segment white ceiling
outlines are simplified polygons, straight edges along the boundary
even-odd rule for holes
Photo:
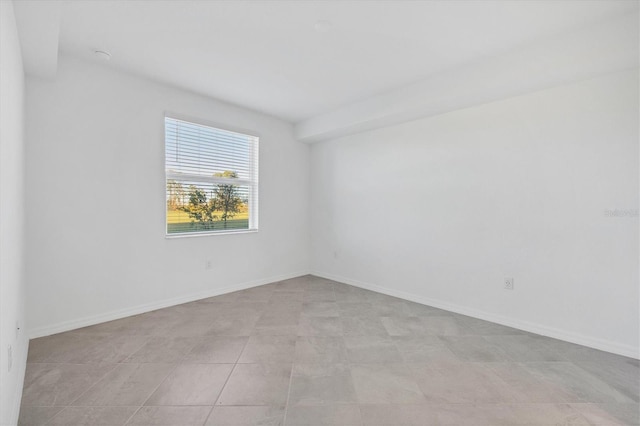
[[[326,113],[341,106],[419,81],[434,74],[486,58],[491,58],[538,40],[555,36],[623,14],[637,13],[638,1],[595,0],[583,1],[520,0],[498,1],[184,1],[67,1],[60,3],[59,50],[65,54],[99,62],[92,50],[105,49],[113,55],[107,65],[273,115],[295,123]],[[329,30],[322,32],[315,29],[317,21],[328,21]]]

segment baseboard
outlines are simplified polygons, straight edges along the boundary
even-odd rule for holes
[[[432,299],[401,291],[394,290],[348,278],[313,270],[312,275],[340,282],[406,300],[446,310],[452,312],[488,321],[540,335],[553,338],[636,359],[640,359],[639,349],[632,346],[618,343],[548,326],[498,315],[488,312],[439,300]]]
[[[22,396],[26,369],[28,345],[28,340],[23,338],[20,350],[13,353],[20,354],[22,359],[18,360],[14,358],[13,363],[14,368],[19,368],[19,371],[15,371],[20,379],[16,383],[15,389],[13,391],[13,397],[10,409],[11,411],[11,415],[9,419],[10,423],[2,426],[14,426],[18,424]]]
[[[103,313],[41,327],[30,329],[28,334],[30,339],[47,336],[80,328],[144,313],[185,303],[255,287],[266,284],[309,274],[309,271],[303,271],[275,276],[234,285],[222,288],[213,289],[202,292],[149,303]]]

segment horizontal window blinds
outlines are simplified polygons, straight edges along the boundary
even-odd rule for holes
[[[224,130],[165,116],[165,157],[167,217],[167,235],[184,234],[225,232],[257,229],[258,173],[258,137]]]

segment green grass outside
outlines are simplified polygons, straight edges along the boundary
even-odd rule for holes
[[[223,221],[218,220],[213,223],[213,227],[205,227],[201,224],[193,221],[186,212],[174,210],[167,210],[167,234],[178,233],[212,231],[219,231],[239,229],[248,229],[249,224],[248,217],[248,212],[239,213],[232,219],[226,221],[226,229]]]

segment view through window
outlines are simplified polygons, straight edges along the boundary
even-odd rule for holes
[[[258,137],[216,128],[169,117],[165,117],[165,163],[166,185],[166,235],[189,235],[258,230]]]

